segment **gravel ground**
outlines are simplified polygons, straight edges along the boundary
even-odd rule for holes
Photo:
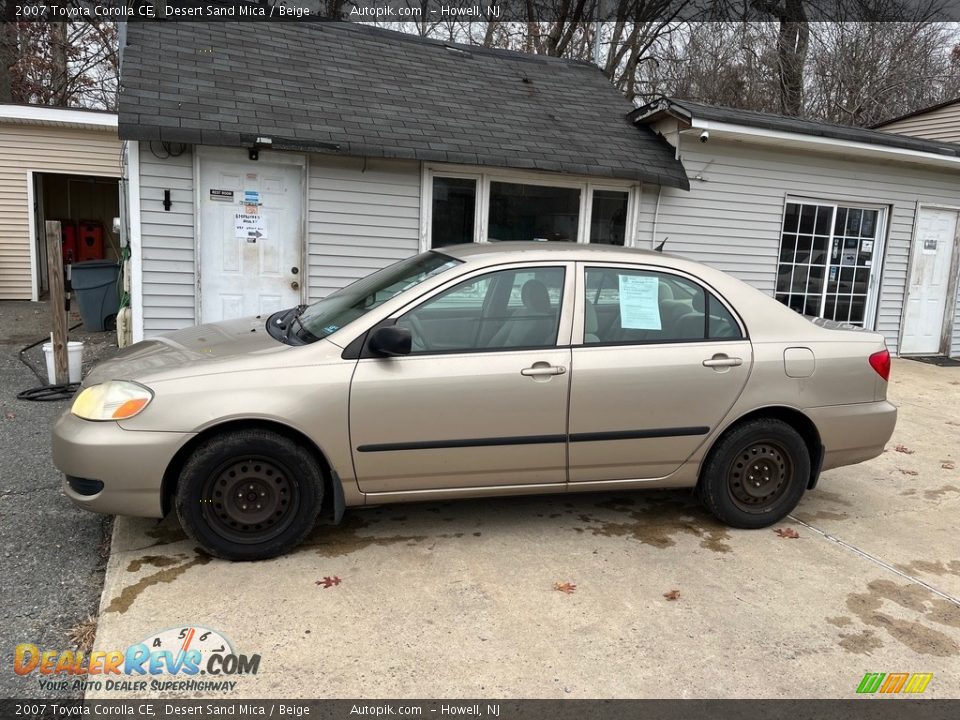
[[[18,643],[32,643],[43,649],[69,649],[69,628],[97,613],[109,540],[110,519],[75,508],[60,492],[60,477],[50,458],[49,431],[56,417],[68,406],[69,401],[27,402],[15,399],[19,391],[43,384],[18,358],[19,349],[49,333],[49,309],[45,303],[0,302],[0,524],[3,564],[2,602],[0,606],[0,650],[4,672],[0,673],[0,698],[68,697],[81,695],[77,692],[41,691],[34,676],[25,681],[12,672],[14,649]],[[79,328],[70,334],[70,339],[85,341],[85,367],[116,352],[114,333],[85,333]],[[43,372],[44,362],[39,346],[27,354],[32,364]],[[75,325],[80,319],[71,315],[68,325]]]

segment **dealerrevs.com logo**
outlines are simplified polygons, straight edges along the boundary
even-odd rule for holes
[[[855,691],[859,694],[919,694],[924,692],[933,678],[933,673],[866,673]]]
[[[88,654],[79,651],[42,649],[33,644],[23,643],[15,647],[14,672],[21,676],[36,675],[41,690],[101,690],[122,692],[167,691],[198,692],[231,692],[238,683],[235,676],[254,675],[259,671],[260,654],[236,654],[231,642],[218,631],[200,626],[188,626],[160,631],[122,650],[94,651]]]

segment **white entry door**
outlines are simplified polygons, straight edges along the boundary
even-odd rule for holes
[[[209,150],[200,154],[199,187],[201,212],[198,244],[200,260],[200,313],[202,323],[265,314],[301,303],[303,278],[301,264],[303,241],[303,188],[304,162],[303,157],[261,152],[259,161],[249,161],[246,151]]]
[[[901,354],[938,354],[941,349],[941,339],[950,286],[952,259],[958,226],[958,211],[931,209],[921,209],[913,248],[908,296],[903,322],[903,330],[900,350]]]

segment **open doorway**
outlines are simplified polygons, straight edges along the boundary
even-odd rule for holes
[[[34,199],[33,212],[38,299],[45,297],[48,291],[48,261],[45,234],[45,220],[59,220],[62,224],[63,247],[60,262],[102,259],[118,260],[120,256],[120,237],[114,230],[114,218],[119,217],[119,178],[34,172],[32,176]]]

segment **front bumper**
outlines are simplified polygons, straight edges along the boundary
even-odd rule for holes
[[[152,517],[163,517],[161,491],[164,473],[175,453],[192,437],[192,433],[138,431],[123,430],[116,422],[99,422],[83,420],[66,411],[55,424],[52,435],[53,460],[56,467],[65,474],[62,491],[78,506],[100,513]]]
[[[871,459],[880,455],[893,433],[897,417],[897,407],[887,401],[808,408],[807,413],[817,427],[825,450],[823,470],[849,465]]]

